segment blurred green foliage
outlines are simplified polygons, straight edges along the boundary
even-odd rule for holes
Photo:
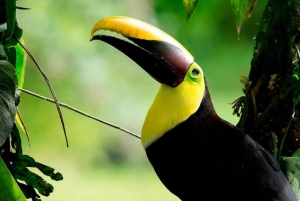
[[[17,14],[27,48],[31,51],[51,81],[59,100],[93,115],[111,122],[139,134],[147,111],[154,97],[159,85],[133,62],[121,53],[104,43],[89,43],[89,35],[92,27],[99,19],[113,15],[122,15],[136,18],[152,24],[169,33],[190,51],[203,69],[206,76],[213,102],[220,116],[235,124],[239,119],[232,115],[232,105],[229,104],[242,95],[243,86],[239,81],[242,75],[248,76],[254,43],[253,38],[256,34],[261,15],[267,1],[259,1],[251,17],[244,25],[238,42],[235,24],[231,8],[230,1],[200,1],[187,23],[185,13],[181,0],[172,1],[162,0],[116,0],[112,1],[98,0],[83,1],[79,0],[42,1],[22,0],[17,2],[18,6],[29,7],[31,10],[18,10]],[[22,93],[19,107],[31,138],[31,147],[28,146],[25,135],[22,135],[24,153],[33,157],[38,161],[49,164],[64,175],[64,180],[55,184],[53,194],[47,198],[43,198],[44,201],[77,200],[141,200],[145,201],[168,200],[178,200],[175,196],[168,192],[158,179],[149,163],[139,140],[127,134],[96,122],[63,108],[62,111],[64,115],[70,146],[66,148],[63,132],[55,105]],[[51,95],[46,84],[32,61],[27,59],[24,88],[48,97]]]

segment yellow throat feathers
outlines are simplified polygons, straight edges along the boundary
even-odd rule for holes
[[[144,148],[148,147],[152,143],[158,139],[168,131],[170,130],[180,123],[184,121],[193,114],[197,111],[201,103],[204,93],[205,89],[205,85],[203,72],[201,68],[195,63],[193,63],[183,81],[177,87],[173,88],[164,84],[161,85],[157,94],[147,114],[142,130],[142,134],[141,138]],[[200,76],[196,79],[191,79],[191,68],[194,65],[200,69]]]

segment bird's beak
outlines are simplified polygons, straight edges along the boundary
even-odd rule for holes
[[[134,61],[154,78],[161,83],[163,83],[172,87],[176,87],[184,78],[190,65],[194,62],[194,58],[182,45],[169,35],[155,27],[151,25],[133,18],[118,16],[111,16],[113,17],[108,17],[101,20],[95,24],[91,32],[91,36],[90,40],[101,40],[113,46],[124,53]],[[135,44],[111,36],[99,35],[94,35],[94,33],[99,30],[109,30],[122,35],[135,43]]]

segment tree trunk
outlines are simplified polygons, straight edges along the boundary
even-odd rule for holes
[[[269,0],[268,4],[265,8],[256,39],[249,77],[249,83],[245,85],[245,97],[243,101],[242,115],[237,125],[276,157],[283,156],[292,156],[295,151],[299,148],[300,130],[300,107],[296,105],[299,101],[297,97],[300,95],[300,83],[299,79],[300,75],[300,57],[298,47],[299,42],[300,18],[300,0]]]

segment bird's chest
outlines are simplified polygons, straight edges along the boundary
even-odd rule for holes
[[[227,147],[225,142],[220,139],[216,139],[195,133],[190,133],[180,137],[178,133],[170,133],[170,135],[165,135],[161,138],[145,149],[148,157],[155,170],[164,172],[165,170],[171,174],[178,172],[187,172],[183,174],[186,176],[191,173],[189,170],[193,169],[197,169],[197,172],[209,171],[213,168],[226,168],[226,165],[236,158],[234,155],[239,152],[232,151],[233,148]]]
[[[194,185],[200,182],[206,183],[206,187],[210,190],[214,188],[208,188],[214,186],[216,181],[222,178],[228,180],[227,176],[232,172],[238,172],[232,169],[232,163],[238,163],[237,161],[229,159],[230,157],[229,152],[227,155],[228,150],[222,150],[221,139],[220,141],[193,131],[185,129],[185,132],[179,129],[166,134],[155,142],[150,146],[146,148],[147,156],[159,178],[170,191],[177,195],[186,191],[184,194],[193,194],[190,192],[199,192],[199,185]],[[242,166],[233,166],[237,168]]]

